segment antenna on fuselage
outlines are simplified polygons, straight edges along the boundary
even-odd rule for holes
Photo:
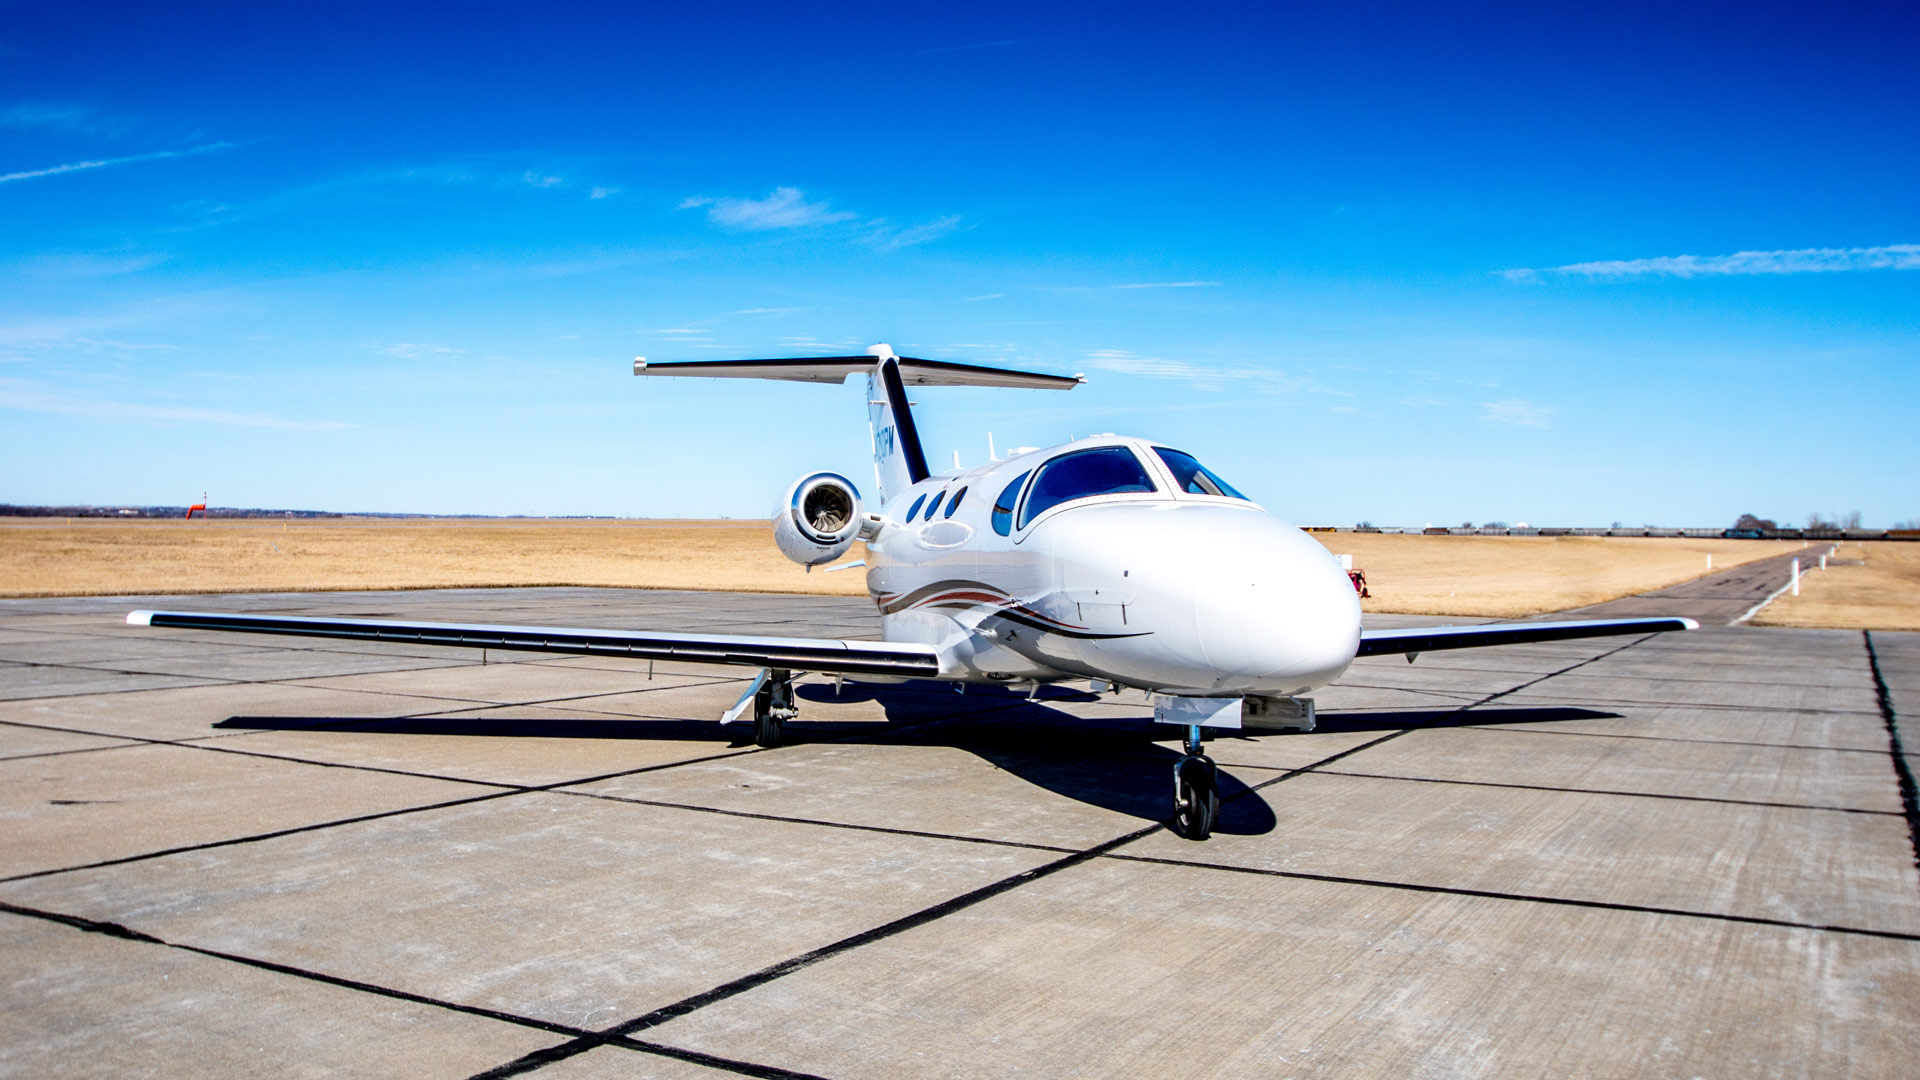
[[[993,433],[989,432],[986,434],[990,461],[998,461],[997,454],[995,449]]]

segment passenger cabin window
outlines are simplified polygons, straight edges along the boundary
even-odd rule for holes
[[[1247,497],[1199,463],[1192,455],[1165,447],[1155,447],[1155,452],[1171,471],[1181,490],[1188,493],[1216,495],[1245,500]]]
[[[1021,515],[1022,527],[1053,507],[1070,501],[1102,495],[1153,491],[1157,489],[1137,457],[1127,447],[1106,447],[1070,453],[1054,459],[1040,468]]]
[[[936,514],[940,506],[941,500],[944,495],[944,491],[936,494],[927,508],[924,517],[925,520],[931,520]]]
[[[1031,473],[1022,474],[1008,485],[999,496],[992,507],[991,522],[995,532],[1003,536],[1010,535],[1015,507],[1021,488]]]
[[[907,512],[905,520],[909,523],[913,521],[918,513],[922,504],[925,500],[926,496],[923,494],[916,499]]]
[[[952,517],[964,498],[967,492],[967,488],[963,487],[955,493],[953,497],[948,503],[944,517],[950,518]]]

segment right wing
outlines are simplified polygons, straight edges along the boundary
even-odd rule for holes
[[[939,675],[939,653],[931,646],[906,643],[476,624],[198,612],[132,611],[126,618],[129,625],[383,641],[581,655],[607,655],[646,659],[834,673],[930,677]]]
[[[1363,630],[1357,655],[1412,654],[1441,650],[1563,640],[1591,637],[1698,629],[1696,620],[1678,617],[1527,623],[1500,623],[1454,626],[1372,630]]]

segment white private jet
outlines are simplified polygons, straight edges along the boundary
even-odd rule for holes
[[[1096,690],[1136,689],[1152,695],[1156,721],[1185,729],[1185,753],[1174,769],[1174,824],[1189,839],[1207,838],[1219,806],[1216,766],[1201,750],[1205,728],[1313,729],[1312,691],[1339,678],[1357,656],[1427,651],[1697,628],[1689,618],[1654,618],[1363,630],[1357,593],[1333,555],[1304,532],[1270,515],[1186,452],[1142,438],[1100,435],[936,476],[928,466],[905,393],[909,384],[1071,389],[1081,378],[897,356],[881,344],[862,356],[650,363],[636,358],[635,375],[752,378],[828,383],[866,375],[878,505],[869,509],[851,480],[821,471],[796,479],[775,506],[773,538],[784,555],[810,569],[840,559],[858,539],[867,542],[867,585],[882,616],[882,641],[816,639],[216,613],[135,611],[126,620],[137,625],[393,641],[570,654],[609,655],[759,668],[750,690],[721,719],[732,722],[751,708],[756,743],[778,746],[784,722],[796,715],[793,678],[808,671],[864,681],[938,680],[1027,688],[1069,680],[1090,680]]]

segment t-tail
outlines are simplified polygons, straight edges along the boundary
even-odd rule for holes
[[[864,374],[868,382],[868,405],[875,475],[881,503],[931,474],[905,389],[914,385],[968,385],[1069,390],[1083,381],[1079,376],[1065,376],[895,355],[890,345],[880,343],[861,356],[648,362],[645,358],[635,358],[635,375],[752,378],[839,384],[851,375]]]

